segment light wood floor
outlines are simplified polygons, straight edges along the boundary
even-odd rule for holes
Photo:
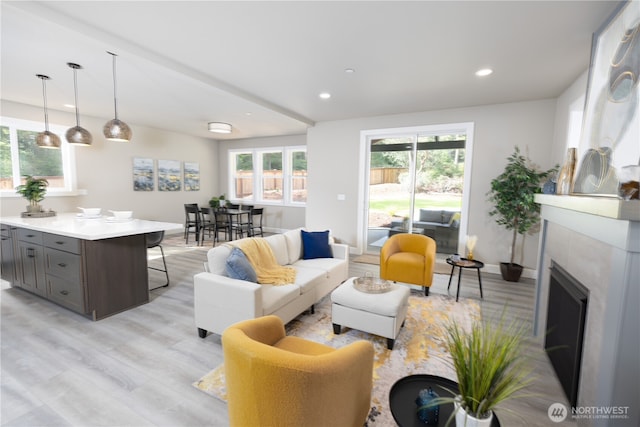
[[[191,384],[223,361],[219,336],[210,335],[204,340],[198,338],[193,319],[193,274],[202,270],[207,248],[188,248],[164,244],[171,280],[171,286],[151,291],[151,302],[141,307],[95,322],[4,283],[0,291],[1,309],[1,369],[0,424],[4,426],[222,426],[228,425],[226,405],[196,389]],[[509,403],[498,413],[503,426],[548,426],[547,408],[554,402],[567,403],[539,341],[531,338],[530,349],[539,379],[531,391],[539,396]],[[507,283],[492,275],[483,275],[484,299],[481,303],[484,317],[489,318],[507,304],[513,315],[531,321],[535,287],[531,282]],[[480,299],[475,272],[464,272],[461,297]],[[350,262],[350,276],[361,276],[367,271],[377,273],[378,266]],[[446,293],[448,276],[436,275],[432,292]],[[150,287],[163,285],[164,275],[150,270]],[[181,240],[172,238],[167,243]],[[152,257],[160,252],[151,252]]]

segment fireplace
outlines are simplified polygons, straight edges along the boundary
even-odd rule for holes
[[[577,351],[572,356],[581,355],[580,363],[574,360],[574,367],[579,367],[580,371],[571,373],[574,382],[566,381],[574,386],[578,375],[576,397],[568,396],[567,406],[577,397],[577,409],[623,407],[628,410],[626,419],[612,419],[598,416],[577,418],[578,427],[640,427],[640,374],[637,369],[640,358],[640,335],[637,330],[640,323],[638,272],[640,268],[640,202],[619,200],[612,198],[579,196],[561,196],[538,194],[535,199],[541,204],[542,222],[537,277],[537,286],[534,331],[544,344],[546,333],[554,328],[546,325],[550,313],[559,314],[557,309],[548,310],[548,305],[557,302],[557,284],[552,284],[550,270],[564,271],[572,283],[577,281],[586,290],[588,307],[583,307],[585,316],[581,352]],[[576,303],[576,294],[561,287],[560,294],[565,293],[575,311],[570,317],[573,329],[581,303]],[[549,351],[549,358],[554,357],[555,351]],[[555,272],[553,281],[558,280]],[[556,377],[562,377],[562,370]],[[548,322],[554,322],[553,316]],[[560,320],[561,325],[567,322]]]
[[[573,277],[554,262],[551,263],[549,287],[549,299],[547,313],[547,332],[545,340],[545,349],[569,402],[573,408],[577,406],[583,343],[588,295],[588,290]]]

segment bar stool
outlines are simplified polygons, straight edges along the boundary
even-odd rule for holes
[[[167,281],[165,285],[159,286],[150,290],[157,289],[161,287],[168,287],[170,283],[164,252],[161,243],[164,237],[164,231],[158,231],[154,232],[146,233],[146,245],[147,249],[151,249],[157,247],[159,248],[161,252],[164,269],[159,268],[150,266],[147,268],[154,270],[164,272],[166,276]]]

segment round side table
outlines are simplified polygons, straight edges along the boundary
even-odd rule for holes
[[[429,387],[441,397],[454,397],[458,392],[458,383],[443,377],[419,374],[421,375],[413,375],[402,378],[395,383],[390,390],[389,399],[390,408],[395,422],[401,427],[423,427],[426,425],[417,417],[417,406],[415,401],[420,391]],[[438,425],[444,426],[454,410],[454,403],[440,404]],[[500,423],[496,414],[494,414],[491,427],[500,427]],[[455,419],[451,424],[455,426]]]
[[[469,260],[466,258],[461,258],[455,261],[449,257],[446,259],[446,263],[452,266],[448,285],[447,290],[449,290],[451,284],[451,280],[454,273],[455,268],[458,267],[459,269],[458,282],[458,286],[456,296],[456,302],[458,301],[460,289],[462,269],[466,268],[469,269],[477,269],[480,294],[481,298],[483,298],[483,295],[480,269],[484,268],[484,263],[480,261],[474,260]]]

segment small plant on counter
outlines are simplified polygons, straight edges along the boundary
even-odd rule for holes
[[[37,178],[30,176],[25,176],[26,182],[16,188],[16,192],[23,197],[28,200],[30,204],[27,208],[27,212],[40,212],[41,208],[39,204],[44,198],[49,184],[47,180],[43,178]]]

